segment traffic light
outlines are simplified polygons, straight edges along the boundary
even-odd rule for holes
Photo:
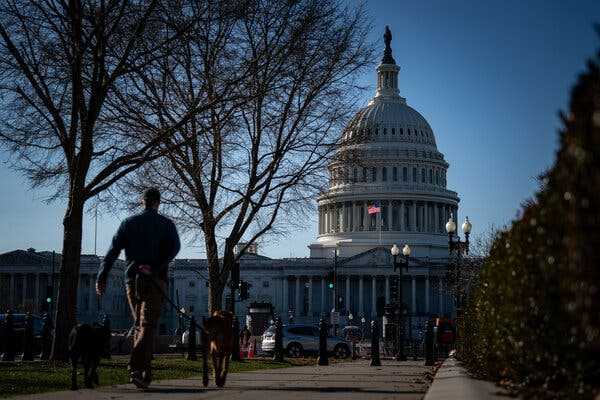
[[[326,278],[328,288],[333,289],[334,287],[334,273],[333,271],[329,271]]]
[[[52,286],[48,285],[46,288],[46,296],[45,301],[42,302],[41,307],[42,311],[47,312],[49,311],[51,303],[52,303],[53,299],[53,293]]]
[[[247,300],[249,297],[249,290],[250,284],[247,282],[242,280],[242,281],[239,282],[239,296],[241,301]]]
[[[48,304],[52,303],[53,292],[53,288],[51,285],[47,285],[46,291],[47,295],[46,297],[46,301]]]

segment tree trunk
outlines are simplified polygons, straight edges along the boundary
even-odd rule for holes
[[[208,307],[209,315],[211,315],[214,311],[223,309],[223,297],[224,287],[219,287],[222,286],[218,283],[214,283],[209,280],[209,286]]]
[[[55,331],[50,360],[68,361],[68,339],[70,331],[76,324],[77,293],[79,278],[84,200],[78,197],[75,197],[71,200],[63,221],[64,230],[63,235],[63,241],[62,260],[59,278],[59,284],[56,303],[55,324]]]

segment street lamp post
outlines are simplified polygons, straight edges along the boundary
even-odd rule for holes
[[[454,221],[452,213],[446,225],[446,230],[448,234],[449,244],[449,252],[451,256],[454,251],[456,254],[455,273],[456,277],[455,288],[455,306],[458,311],[462,305],[460,278],[460,264],[462,253],[469,254],[469,237],[472,227],[472,225],[467,216],[462,225],[463,232],[465,236],[465,240],[462,242],[457,234],[455,241],[453,238],[456,232],[456,224]]]
[[[462,289],[460,281],[461,277],[461,263],[462,253],[469,254],[469,236],[471,232],[472,226],[467,216],[462,225],[462,229],[466,239],[462,242],[457,234],[456,236],[456,240],[452,240],[457,228],[451,213],[450,217],[446,225],[446,230],[448,234],[449,246],[449,254],[456,253],[455,270],[455,306],[457,338],[457,349],[462,337],[462,308],[463,304],[462,293]]]
[[[400,249],[395,243],[390,250],[393,257],[394,272],[398,269],[399,273],[397,299],[396,317],[397,335],[396,334],[397,351],[395,357],[396,361],[406,361],[406,356],[404,353],[404,318],[402,292],[402,287],[403,269],[408,269],[409,259],[411,249],[409,245],[405,245],[402,250],[404,257],[404,261],[398,261],[398,257],[400,253]]]

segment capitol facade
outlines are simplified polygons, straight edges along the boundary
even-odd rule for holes
[[[408,105],[399,88],[399,67],[392,56],[390,31],[386,28],[383,58],[376,70],[377,86],[375,96],[353,119],[343,135],[341,143],[329,166],[330,184],[328,189],[318,197],[318,237],[309,245],[310,257],[274,259],[262,256],[255,245],[240,257],[241,279],[250,282],[250,299],[236,305],[236,312],[243,322],[251,303],[269,303],[284,320],[315,323],[337,306],[343,323],[358,323],[376,318],[378,305],[392,303],[401,284],[403,301],[414,318],[423,320],[432,315],[452,314],[453,298],[446,281],[448,266],[448,238],[444,225],[452,213],[457,222],[459,199],[457,193],[447,188],[448,164],[437,147],[434,132],[423,116]],[[29,249],[0,254],[0,306],[39,312],[50,270],[49,255]],[[81,322],[95,320],[100,309],[111,316],[114,327],[127,327],[130,322],[122,291],[122,265],[111,271],[109,296],[116,296],[99,304],[94,292],[93,280],[101,259],[94,256],[82,256],[82,274],[79,294],[78,317]],[[198,318],[207,315],[208,289],[206,279],[206,259],[176,259],[170,269],[169,295]],[[408,243],[412,251],[402,282],[398,282],[398,272],[394,270],[390,248],[395,244],[401,247]],[[177,326],[176,315],[166,307],[161,323],[161,331],[171,331]],[[326,277],[334,269],[336,273],[335,288],[328,287]],[[368,207],[377,205],[381,212],[369,214]],[[29,266],[26,260],[36,260]]]

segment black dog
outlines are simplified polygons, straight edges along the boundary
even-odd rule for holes
[[[71,386],[71,390],[77,390],[77,365],[80,358],[84,366],[84,373],[85,387],[92,388],[94,383],[99,386],[97,370],[101,357],[105,357],[110,344],[111,335],[110,330],[103,326],[98,324],[88,325],[90,324],[79,324],[73,328],[69,336],[69,352],[72,365]]]

